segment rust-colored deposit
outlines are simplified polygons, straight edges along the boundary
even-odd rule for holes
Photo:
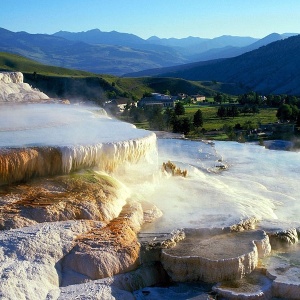
[[[137,236],[131,225],[131,221],[126,217],[121,216],[113,220],[104,228],[96,228],[89,232],[76,238],[76,244],[72,251],[66,256],[63,263],[64,269],[71,270],[84,275],[92,279],[99,279],[130,271],[138,267],[139,263],[138,258],[139,258],[140,244],[138,243]]]
[[[0,229],[8,229],[21,227],[36,223],[70,220],[83,219],[102,221],[108,221],[116,217],[121,208],[114,210],[114,205],[118,205],[118,194],[118,186],[107,176],[100,176],[90,171],[81,174],[77,174],[38,179],[26,184],[21,184],[9,187],[7,186],[0,191]]]
[[[15,182],[26,181],[30,179],[30,178],[60,174],[62,173],[62,157],[61,153],[58,149],[51,147],[41,147],[37,148],[10,148],[0,149],[0,185],[10,184]]]
[[[186,177],[187,175],[187,170],[182,170],[173,163],[170,161],[166,162],[168,163],[163,163],[162,167],[162,171],[164,171],[170,174],[172,174],[172,176],[179,176]]]

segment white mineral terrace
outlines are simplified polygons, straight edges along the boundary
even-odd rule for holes
[[[210,299],[214,290],[223,299],[271,299],[276,296],[285,299],[300,299],[300,251],[298,241],[300,230],[300,201],[299,197],[300,153],[283,151],[272,151],[254,144],[227,142],[201,142],[172,139],[156,139],[156,135],[148,131],[136,129],[133,125],[109,118],[100,108],[59,104],[15,103],[27,101],[34,102],[47,96],[24,83],[22,73],[0,73],[0,287],[0,299],[182,299]],[[173,176],[160,166],[168,161],[187,172],[187,176]],[[67,173],[81,169],[71,175],[53,176]],[[170,280],[174,285],[163,287]],[[98,166],[98,171],[89,169]]]
[[[42,99],[48,99],[49,97],[45,94],[36,89],[34,89],[28,84],[23,82],[23,74],[20,72],[0,72],[0,103],[3,102],[10,103],[15,102],[19,102],[38,101]]]
[[[0,112],[0,184],[17,181],[32,177],[33,174],[41,176],[65,173],[85,167],[93,167],[97,166],[106,171],[112,171],[117,166],[125,162],[137,162],[142,158],[146,158],[156,151],[156,135],[148,131],[136,129],[133,125],[112,119],[105,115],[101,109],[92,107],[77,106],[57,104],[17,104],[15,105],[2,105]]]

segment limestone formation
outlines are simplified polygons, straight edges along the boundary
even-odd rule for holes
[[[0,229],[9,229],[27,226],[37,223],[84,219],[94,220],[108,222],[118,216],[128,197],[128,192],[125,187],[116,180],[109,176],[102,173],[90,171],[83,172],[70,175],[37,179],[27,184],[21,184],[14,186],[2,188],[0,196],[1,209],[0,210]]]
[[[264,265],[267,270],[267,276],[273,280],[272,285],[272,292],[273,297],[279,297],[287,299],[300,299],[300,250],[300,245],[293,245],[289,249],[285,248],[284,251],[277,251],[271,256],[264,259],[263,262]]]
[[[166,284],[168,281],[168,277],[160,264],[156,263],[150,265],[142,266],[136,270],[123,274],[119,274],[111,277],[74,284],[69,284],[60,288],[59,300],[68,299],[127,299],[135,299],[130,292],[149,286],[160,284]],[[53,297],[56,291],[53,291]]]
[[[20,72],[0,72],[0,102],[12,103],[19,102],[38,102],[45,99],[50,98],[45,94],[36,89],[34,89],[28,84],[23,82],[23,74]]]
[[[61,262],[62,258],[71,250],[74,245],[74,238],[78,235],[88,231],[93,227],[100,227],[104,225],[100,222],[86,221],[67,221],[65,222],[59,222],[39,224],[32,226],[0,232],[0,297],[2,299],[33,299],[31,300],[45,299],[50,291],[59,287],[62,273]]]
[[[130,124],[113,120],[106,115],[99,115],[99,108],[84,106],[53,104],[36,104],[3,105],[0,110],[0,186],[28,180],[36,177],[68,174],[78,170],[97,167],[102,171],[110,172],[127,163],[136,163],[142,160],[147,161],[152,154],[156,154],[157,147],[155,134],[149,131],[136,129]],[[106,130],[100,129],[105,127],[111,130],[108,135]]]
[[[135,189],[132,194],[116,179],[126,169],[126,165],[143,161],[148,164],[150,156],[158,154],[155,134],[145,130],[137,130],[130,124],[120,122],[99,114],[99,109],[72,105],[43,104],[35,102],[52,102],[47,96],[23,82],[23,74],[16,73],[0,73],[0,272],[0,299],[38,300],[43,299],[134,299],[133,291],[146,287],[176,282],[167,292],[175,298],[183,289],[186,297],[205,299],[213,284],[208,284],[204,290],[197,288],[204,282],[220,282],[214,288],[215,293],[227,299],[269,299],[273,296],[299,300],[300,288],[299,249],[298,242],[299,224],[282,224],[249,218],[231,226],[230,220],[221,224],[226,228],[187,229],[161,233],[140,232],[145,224],[163,216],[158,207],[145,202],[134,202]],[[176,176],[188,176],[186,172],[169,161],[163,164],[163,172]],[[135,294],[137,299],[166,295],[161,286],[159,292],[156,286],[155,290],[143,290]],[[226,165],[219,159],[217,166],[205,168],[210,173],[226,169]],[[187,194],[182,200],[187,205],[191,205]],[[198,293],[188,289],[194,284]],[[213,213],[201,217],[212,219]],[[187,282],[184,287],[178,281]],[[101,171],[86,170],[93,168]],[[14,102],[32,102],[24,104]],[[113,173],[119,168],[120,173]],[[259,230],[255,228],[259,222]]]
[[[195,281],[216,282],[226,280],[239,279],[252,272],[257,267],[259,258],[269,254],[271,249],[268,237],[263,231],[250,231],[227,233],[208,235],[203,235],[200,229],[197,234],[194,230],[192,234],[186,233],[186,238],[171,249],[164,249],[162,252],[162,263],[172,280],[181,282],[190,281]],[[238,243],[239,247],[235,247]]]
[[[260,271],[255,271],[243,278],[238,280],[226,281],[218,284],[212,289],[217,293],[219,297],[230,300],[253,300],[260,299],[264,300],[271,299],[272,295],[272,281],[268,278]]]
[[[166,162],[168,163],[163,163],[162,167],[162,171],[172,175],[173,176],[179,176],[186,177],[187,175],[187,170],[182,170],[173,163],[170,161]]]
[[[143,215],[145,224],[146,223],[151,223],[155,221],[156,219],[160,218],[163,214],[161,210],[158,207],[151,203],[147,202],[141,202],[141,204],[143,209],[144,215]]]
[[[139,203],[130,203],[131,208],[125,207],[125,211],[117,218],[112,221],[104,228],[91,230],[90,232],[78,236],[76,240],[76,244],[70,253],[64,258],[63,265],[65,270],[75,272],[83,275],[90,279],[99,279],[112,276],[116,274],[123,273],[136,269],[139,265],[139,257],[140,245],[137,239],[136,231],[140,226],[143,221],[143,212]]]
[[[273,249],[279,249],[283,247],[288,247],[290,246],[298,243],[298,235],[297,228],[298,224],[280,222],[276,220],[264,220],[259,223],[259,227],[267,233],[269,237],[272,248]]]

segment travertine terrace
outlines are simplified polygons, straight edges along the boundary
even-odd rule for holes
[[[256,194],[248,199],[246,192],[253,183],[253,177],[249,184],[246,177],[235,179],[225,178],[210,165],[209,157],[217,157],[217,167],[221,158],[211,153],[212,143],[203,143],[202,161],[192,159],[200,152],[198,147],[193,148],[187,162],[178,165],[164,156],[165,164],[158,164],[156,135],[149,131],[136,129],[133,125],[112,119],[100,108],[80,105],[51,103],[47,96],[25,84],[21,73],[0,73],[0,211],[0,299],[125,299],[164,298],[168,299],[200,297],[204,298],[218,296],[228,299],[269,299],[276,297],[291,299],[300,299],[298,240],[299,224],[263,221],[264,216],[275,217],[267,196],[283,201],[284,190],[272,192],[259,183],[255,185]],[[154,202],[152,198],[159,179],[163,184],[163,197]],[[266,210],[259,219],[251,213],[260,211],[262,206]],[[182,140],[185,152],[191,150],[192,144]],[[175,231],[162,231],[161,223],[171,226]],[[189,209],[188,217],[194,219],[188,223],[180,222],[186,219],[185,208]],[[184,193],[170,207],[170,203],[179,191]],[[179,160],[180,152],[177,143],[173,150]],[[223,203],[231,209],[222,214]],[[174,218],[166,217],[174,215],[168,213],[173,207],[176,213]],[[255,197],[259,198],[261,206],[256,207]],[[184,223],[191,227],[182,228],[177,225]],[[239,189],[245,183],[245,190]],[[165,290],[161,285],[171,287]],[[200,187],[195,193],[194,186]]]

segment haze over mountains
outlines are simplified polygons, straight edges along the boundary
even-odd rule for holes
[[[275,33],[269,35],[262,39],[257,39],[250,37],[223,36],[212,39],[189,37],[181,39],[161,39],[157,37],[152,37],[146,40],[132,34],[115,32],[103,32],[98,29],[75,33],[63,31],[58,32],[52,35],[40,34],[31,34],[24,32],[13,32],[0,28],[0,51],[18,54],[45,64],[62,67],[87,71],[99,74],[109,74],[129,77],[150,76],[176,77],[196,81],[218,81],[226,83],[234,83],[247,90],[253,90],[263,93],[275,93],[300,94],[300,36],[292,33],[279,34]]]
[[[129,74],[126,76],[149,76],[172,77],[198,81],[204,80],[208,80],[239,84],[241,87],[267,94],[295,94],[300,95],[300,34],[286,39],[271,43],[267,45],[239,56],[222,60],[215,60],[184,65],[166,68],[143,71],[133,74]]]
[[[31,34],[24,32],[12,32],[5,29],[0,29],[0,51],[18,54],[45,64],[87,71],[97,73],[104,73],[120,76],[124,74],[149,69],[180,65],[192,62],[229,57],[235,56],[257,48],[276,40],[286,38],[286,35],[273,34],[261,40],[249,37],[245,37],[223,36],[212,39],[189,37],[181,39],[161,39],[157,37],[152,37],[146,40],[132,34],[115,32],[103,32],[98,29],[75,33],[63,31],[58,32],[52,35],[40,34]]]

